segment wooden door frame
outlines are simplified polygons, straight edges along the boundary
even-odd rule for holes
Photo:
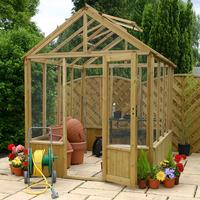
[[[108,168],[107,161],[107,151],[108,145],[109,143],[108,138],[109,130],[108,132],[109,106],[109,96],[108,92],[109,82],[109,65],[108,63],[112,61],[117,61],[130,60],[131,62],[131,91],[130,98],[131,106],[130,104],[131,109],[130,112],[131,116],[130,133],[130,181],[129,185],[133,187],[136,185],[137,175],[137,120],[137,114],[136,110],[137,96],[137,55],[136,53],[125,53],[123,54],[117,54],[111,55],[111,54],[103,56],[103,76],[102,83],[103,87],[102,91],[102,100],[103,98],[102,105],[102,146],[103,152],[102,159],[103,163],[102,176],[103,180],[106,181],[107,169]],[[116,183],[116,179],[112,181]]]

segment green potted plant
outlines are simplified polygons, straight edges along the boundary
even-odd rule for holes
[[[153,189],[158,189],[160,184],[160,182],[165,180],[165,173],[161,170],[159,166],[155,165],[156,166],[152,166],[151,169],[149,181],[149,187]]]
[[[178,143],[178,150],[179,154],[184,154],[188,156],[190,155],[190,144],[191,130],[190,130],[192,125],[191,121],[193,117],[192,115],[192,111],[190,108],[190,103],[188,103],[188,99],[193,93],[197,88],[198,84],[198,81],[192,76],[187,76],[184,81],[184,86],[182,90],[182,98],[181,109],[182,113],[181,124],[182,129],[180,133],[180,143]]]
[[[149,176],[150,171],[150,167],[147,157],[146,152],[145,152],[142,150],[141,150],[138,158],[137,165],[137,171],[138,185],[140,189],[142,189],[146,188],[147,185],[146,185],[148,174]]]

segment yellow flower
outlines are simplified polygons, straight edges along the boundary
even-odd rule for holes
[[[12,165],[16,167],[21,165],[22,163],[19,157],[17,157],[13,160],[12,161]]]
[[[167,165],[169,162],[168,160],[164,160],[164,161]]]
[[[165,179],[165,173],[163,171],[159,171],[156,175],[156,179],[160,181],[164,181]]]

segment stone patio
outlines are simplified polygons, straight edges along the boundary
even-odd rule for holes
[[[133,189],[126,187],[114,184],[101,182],[73,180],[71,179],[57,179],[55,186],[56,191],[58,191],[59,195],[59,200],[124,200],[131,200],[135,199],[146,200],[196,200],[200,199],[200,154],[192,154],[188,159],[186,163],[185,170],[180,179],[180,184],[171,189],[167,189],[161,186],[158,190],[149,189],[141,190],[137,189]],[[32,200],[30,199],[39,200],[50,200],[51,198],[50,192],[37,196],[24,193],[23,190],[26,186],[23,182],[23,178],[11,175],[8,166],[8,162],[7,158],[2,158],[0,161],[0,199],[11,200]],[[89,158],[90,162],[93,163],[92,158]]]

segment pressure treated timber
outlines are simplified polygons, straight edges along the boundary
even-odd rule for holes
[[[133,188],[136,184],[137,186],[137,156],[136,158],[137,152],[137,121],[138,123],[137,116],[137,75],[138,71],[137,64],[138,63],[137,54],[135,53],[131,55],[131,95],[130,99],[131,103],[130,108],[131,106],[131,123],[130,132],[131,130],[130,139],[130,184]]]
[[[43,93],[42,98],[42,126],[45,127],[46,127],[47,113],[47,109],[46,105],[47,103],[47,99],[46,95],[47,89],[46,90],[47,86],[47,68],[46,64],[43,64],[42,67],[43,67],[42,71],[43,69],[42,76],[43,74],[42,85],[42,95]],[[43,129],[43,134],[47,133],[46,132],[46,129]]]
[[[106,180],[107,168],[107,154],[108,136],[108,100],[108,78],[109,74],[108,65],[105,55],[103,58],[103,79],[102,86],[103,84],[102,93],[102,114],[102,137],[103,135],[102,142],[102,155],[103,165],[102,176],[103,180]]]
[[[62,174],[63,176],[67,175],[67,152],[66,154],[67,150],[67,130],[66,123],[67,119],[66,112],[67,108],[66,101],[66,84],[67,80],[66,79],[67,75],[66,62],[65,58],[63,58],[63,64],[62,69],[63,67],[62,73],[63,71],[62,78],[63,82],[62,83],[62,90],[63,88],[62,94],[63,100],[62,98],[63,107],[62,105],[63,110],[63,114],[62,118],[63,124],[63,144],[64,142],[63,146],[62,151],[61,149],[63,156],[63,162],[64,162],[62,166],[63,170],[62,169]]]
[[[147,114],[148,112],[147,119],[147,138],[146,136],[147,142],[147,146],[149,146],[149,159],[152,164],[153,160],[153,91],[154,91],[153,87],[154,83],[153,84],[154,72],[154,59],[153,54],[149,54],[148,58],[147,59],[148,64],[147,71]]]

